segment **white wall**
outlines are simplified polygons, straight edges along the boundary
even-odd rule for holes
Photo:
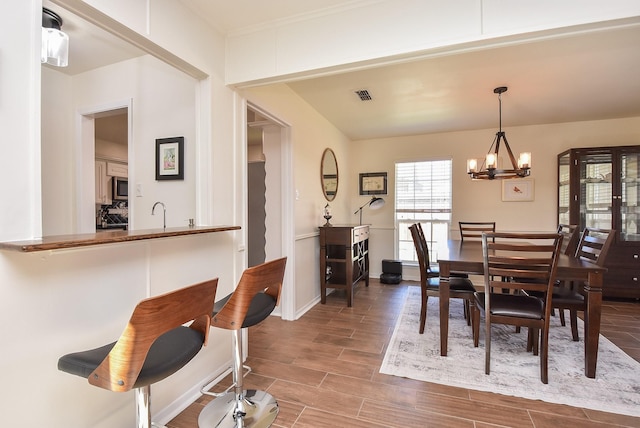
[[[300,19],[282,21],[269,25],[239,30],[228,38],[227,82],[231,84],[241,84],[267,78],[313,74],[322,69],[328,70],[334,67],[364,67],[371,64],[372,58],[378,61],[394,61],[426,55],[439,55],[452,49],[475,49],[487,43],[499,44],[530,39],[534,37],[567,31],[564,27],[595,23],[613,25],[608,21],[640,15],[640,3],[630,0],[614,0],[604,3],[599,0],[529,1],[479,0],[460,0],[453,2],[434,0],[382,0],[357,2],[341,7],[330,8]]]
[[[74,181],[75,177],[75,163],[73,123],[73,112],[71,99],[72,89],[72,81],[70,77],[46,67],[42,67],[42,102],[43,109],[41,117],[42,141],[42,230],[44,235],[54,235],[71,233],[75,229],[76,220],[75,203],[76,197]]]
[[[0,356],[0,367],[10,388],[2,394],[4,424],[14,427],[48,426],[105,428],[131,426],[134,416],[132,393],[117,394],[91,386],[84,379],[59,372],[56,365],[60,355],[111,342],[120,334],[135,304],[142,298],[213,277],[220,277],[218,296],[232,291],[242,269],[244,256],[239,250],[243,231],[30,254],[0,251],[0,279],[3,289],[0,301],[0,319],[4,352]],[[190,155],[192,188],[187,195],[150,193],[148,198],[183,201],[191,207],[189,213],[168,206],[168,221],[177,224],[197,210],[200,224],[242,225],[241,211],[235,209],[238,184],[236,178],[236,147],[232,144],[234,93],[224,86],[220,69],[224,63],[223,39],[197,17],[182,10],[177,2],[155,2],[149,5],[154,17],[156,8],[180,18],[180,24],[153,26],[154,40],[171,40],[173,53],[191,59],[210,74],[203,82],[189,82],[189,108],[176,104],[177,111],[170,117],[143,123],[137,134],[147,144],[154,145],[157,132],[164,137],[183,128],[171,119],[189,120],[194,128]],[[11,5],[4,28],[13,41],[2,48],[0,91],[0,120],[6,136],[0,144],[7,160],[0,172],[4,203],[0,215],[0,241],[31,239],[41,235],[41,200],[67,200],[69,188],[40,190],[41,182],[49,183],[40,170],[40,121],[41,102],[49,103],[72,88],[70,80],[56,75],[56,93],[41,96],[41,66],[39,60],[42,1],[26,0]],[[231,357],[229,334],[213,329],[209,346],[181,371],[153,387],[153,410],[165,419],[195,398],[201,382],[224,367]],[[44,146],[43,157],[63,160],[44,171],[65,181],[70,180],[73,158],[68,146]],[[170,84],[170,70],[137,87],[133,99],[145,92],[169,90],[153,84]],[[47,120],[46,129],[72,136],[75,130]],[[135,155],[151,169],[155,156],[144,151]],[[127,7],[135,11],[137,2],[120,2],[120,11],[127,16]],[[56,107],[61,111],[70,109],[71,103],[61,97]],[[110,97],[127,97],[110,86]],[[34,412],[34,390],[41,398]],[[101,88],[93,88],[85,94],[96,94]]]
[[[48,235],[76,233],[76,217],[80,204],[84,205],[83,215],[91,216],[94,211],[93,185],[94,177],[93,164],[81,161],[94,157],[94,145],[83,145],[77,133],[81,115],[105,109],[122,102],[132,104],[133,138],[129,145],[132,155],[129,159],[131,188],[139,184],[143,187],[143,197],[135,197],[134,191],[128,205],[133,219],[130,229],[162,227],[162,219],[151,216],[151,208],[155,201],[163,201],[167,207],[167,227],[186,226],[189,218],[196,218],[196,80],[148,55],[69,77],[46,68],[42,78],[43,214],[43,234]],[[185,136],[184,180],[155,181],[155,139],[160,138]],[[81,223],[95,224],[93,219],[84,219]],[[77,186],[83,186],[82,194]]]

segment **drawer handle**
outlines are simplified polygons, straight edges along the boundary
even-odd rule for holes
[[[633,281],[637,282],[638,280],[638,278],[637,277],[633,277]]]
[[[638,254],[634,254],[633,257],[634,259],[638,259],[639,257],[639,255]]]

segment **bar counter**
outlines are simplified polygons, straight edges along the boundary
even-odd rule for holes
[[[23,252],[33,252],[51,250],[67,249],[90,246],[110,244],[162,238],[183,236],[207,233],[212,233],[236,230],[240,229],[240,226],[195,226],[191,227],[163,228],[154,229],[102,231],[94,233],[53,236],[48,236],[32,240],[18,241],[0,242],[0,249]]]

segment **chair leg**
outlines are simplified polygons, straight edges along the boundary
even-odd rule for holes
[[[464,316],[467,322],[467,325],[470,326],[472,325],[472,317],[470,309],[470,300],[466,299],[464,299],[464,307],[463,305],[464,311]]]
[[[561,326],[566,326],[566,323],[564,313],[564,309],[558,308],[561,324]]]
[[[422,297],[419,330],[419,334],[423,334],[425,329],[427,310],[428,296],[427,291],[424,287],[421,290],[421,299]]]
[[[577,320],[577,311],[574,309],[570,309],[570,321],[573,341],[578,341],[579,339],[578,335]]]
[[[277,402],[271,395],[263,391],[251,390],[245,390],[243,386],[242,363],[242,329],[233,330],[233,356],[232,371],[234,386],[233,390],[226,394],[211,401],[201,412],[198,419],[198,427],[203,428],[215,427],[228,428],[270,427],[279,411]]]
[[[135,399],[136,423],[136,428],[152,428],[150,402],[150,385],[149,385],[134,389]]]
[[[541,331],[540,344],[541,349],[540,352],[540,360],[541,380],[543,384],[548,384],[548,329],[544,329]]]
[[[479,347],[479,339],[480,317],[480,311],[476,304],[472,303],[471,306],[472,325],[473,337],[473,341],[474,347]]]
[[[488,376],[490,373],[490,358],[491,336],[491,327],[490,316],[488,312],[485,315],[485,372]]]

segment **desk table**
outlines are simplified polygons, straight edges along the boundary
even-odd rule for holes
[[[601,313],[603,275],[607,269],[592,263],[583,261],[567,255],[561,254],[558,260],[557,279],[562,280],[584,281],[585,301],[586,309],[584,313],[585,359],[585,375],[590,378],[595,378],[599,340]],[[469,274],[484,275],[482,247],[481,242],[475,241],[463,242],[454,240],[450,240],[439,244],[438,249],[438,259],[440,275],[439,299],[440,311],[440,324],[441,356],[447,356],[449,304],[449,277],[451,272],[461,272]]]

